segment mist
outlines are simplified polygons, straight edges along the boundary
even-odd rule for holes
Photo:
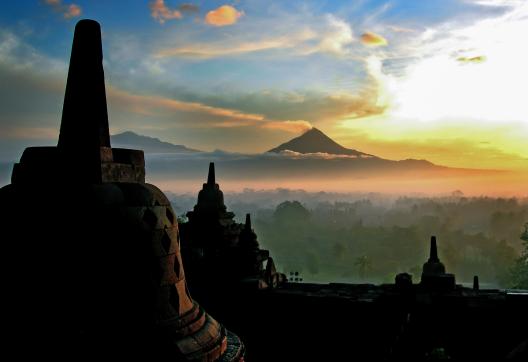
[[[224,197],[228,210],[235,212],[238,221],[242,223],[246,213],[252,213],[253,225],[261,247],[269,250],[280,270],[288,275],[297,272],[305,282],[392,283],[396,274],[406,272],[412,275],[415,282],[419,282],[422,266],[428,257],[430,235],[438,237],[439,255],[449,272],[456,275],[457,283],[470,284],[474,275],[478,275],[483,286],[506,288],[511,284],[510,269],[520,255],[522,244],[519,238],[528,217],[528,198],[467,197],[459,190],[446,195],[433,197],[425,195],[406,196],[377,193],[360,193],[311,192],[281,188],[273,190],[257,190],[247,189],[241,192],[227,192]],[[185,223],[185,213],[196,204],[196,193],[169,193],[167,193],[181,221]]]

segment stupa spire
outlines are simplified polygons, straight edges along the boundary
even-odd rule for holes
[[[251,230],[252,228],[251,222],[251,218],[250,213],[247,213],[246,215],[245,226],[245,230]]]
[[[423,266],[421,281],[421,285],[428,288],[439,289],[453,289],[455,286],[455,280],[453,274],[446,273],[445,267],[439,259],[437,249],[437,241],[435,236],[431,236],[430,245],[430,253],[428,261]]]
[[[214,162],[210,162],[209,167],[207,182],[208,185],[212,185],[214,186],[216,182],[215,181],[215,171]]]
[[[479,290],[479,279],[477,275],[476,274],[473,278],[473,290]]]
[[[436,236],[431,236],[430,247],[430,254],[429,261],[432,262],[439,262],[439,260],[437,252],[437,247]]]
[[[99,23],[93,20],[84,19],[78,22],[75,29],[65,94],[58,146],[84,153],[86,148],[92,149],[102,147],[110,147],[109,129],[104,79],[101,31]]]

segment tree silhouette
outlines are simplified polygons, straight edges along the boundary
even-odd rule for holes
[[[274,213],[274,217],[279,221],[291,223],[303,223],[307,221],[311,216],[310,211],[303,206],[300,202],[296,201],[285,201],[278,205]]]
[[[368,273],[372,268],[372,263],[370,259],[367,255],[364,255],[355,259],[355,265],[358,269],[358,273],[361,279],[365,279]]]
[[[511,270],[511,287],[518,289],[528,289],[528,223],[526,223],[524,232],[522,233],[520,238],[524,241],[523,244],[524,248],[522,253],[520,257],[516,261],[514,265]]]

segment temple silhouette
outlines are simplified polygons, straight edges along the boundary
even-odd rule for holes
[[[110,144],[103,69],[100,25],[93,20],[80,20],[75,29],[58,143],[56,147],[31,147],[26,149],[13,169],[11,183],[0,189],[0,221],[4,274],[2,320],[4,353],[17,359],[49,357],[74,360],[110,358],[189,361],[360,360],[526,360],[528,332],[528,292],[480,288],[477,276],[471,288],[456,284],[455,275],[447,273],[437,254],[442,242],[432,236],[429,259],[424,264],[420,282],[414,283],[410,274],[398,274],[392,284],[289,283],[285,275],[277,271],[269,251],[261,249],[249,213],[244,224],[235,222],[233,213],[228,211],[212,163],[195,207],[187,213],[188,221],[179,224],[169,200],[156,186],[146,183],[143,151],[113,148]]]
[[[241,289],[261,289],[277,287],[286,280],[286,275],[276,272],[274,262],[268,250],[260,249],[257,237],[251,226],[251,216],[247,213],[245,224],[236,223],[232,212],[227,211],[224,201],[223,193],[216,182],[214,163],[210,163],[207,179],[199,193],[197,203],[193,210],[187,213],[188,222],[180,224],[182,257],[186,260],[186,272],[191,292],[208,295],[207,299],[214,299],[221,291]]]

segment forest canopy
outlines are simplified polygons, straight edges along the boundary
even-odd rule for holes
[[[284,273],[299,272],[304,281],[326,282],[380,283],[393,282],[396,273],[407,272],[412,274],[414,283],[419,281],[423,263],[427,260],[430,235],[437,235],[439,255],[448,272],[455,274],[458,283],[471,283],[474,275],[478,275],[483,287],[527,288],[527,266],[528,232],[523,228],[528,219],[528,200],[515,198],[467,197],[458,192],[442,197],[401,197],[376,194],[350,194],[316,193],[281,189],[270,191],[245,190],[241,193],[226,193],[225,200],[227,207],[235,213],[240,222],[248,211],[253,217],[253,224],[261,247],[269,249],[279,267]],[[170,194],[174,206],[179,215],[184,215],[196,202],[195,196]]]

